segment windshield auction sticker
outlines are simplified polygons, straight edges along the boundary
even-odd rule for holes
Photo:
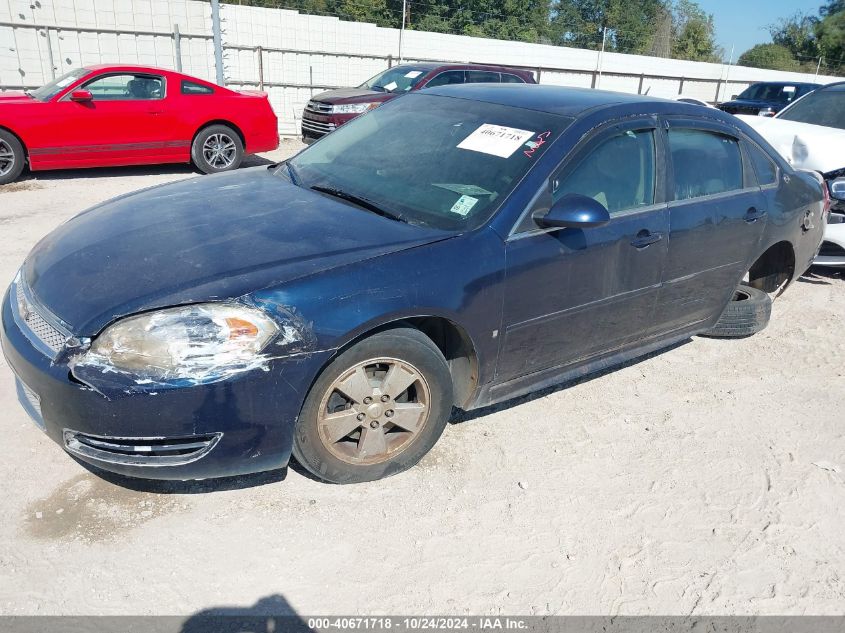
[[[483,124],[456,146],[463,149],[479,152],[505,158],[509,157],[530,138],[534,135],[533,131],[524,130],[490,124]]]

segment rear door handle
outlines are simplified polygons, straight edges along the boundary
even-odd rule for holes
[[[755,222],[759,219],[765,217],[766,211],[762,209],[758,209],[754,207],[750,207],[747,211],[744,218],[747,223],[751,223]]]
[[[631,241],[631,245],[639,249],[641,249],[659,241],[663,238],[663,233],[659,232],[652,232],[646,229],[643,229],[637,233],[636,237]]]

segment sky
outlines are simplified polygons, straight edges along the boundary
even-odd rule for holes
[[[757,44],[771,42],[767,26],[776,22],[781,18],[789,17],[798,11],[815,14],[823,2],[811,0],[698,0],[698,4],[704,11],[713,15],[717,41],[725,50],[726,59],[734,45],[734,61],[743,52]]]

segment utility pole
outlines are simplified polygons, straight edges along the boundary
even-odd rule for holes
[[[823,58],[824,57],[820,56],[818,62],[816,71],[815,76],[817,79],[820,70],[820,66]]]
[[[601,47],[598,59],[598,80],[596,86],[597,89],[600,88],[600,83],[602,74],[603,66],[603,56],[605,48],[606,41],[607,27],[604,27]]]
[[[729,59],[725,77],[725,94],[727,94],[728,88],[728,83],[730,70],[733,60],[734,49],[735,45],[732,43]],[[717,94],[717,102],[719,100]]]
[[[222,35],[220,19],[220,5],[219,0],[211,0],[212,29],[213,35],[213,43],[216,72],[216,80],[217,84],[223,86],[225,82],[224,77],[222,42]]]
[[[405,28],[407,9],[407,0],[403,0],[402,7],[402,15],[400,28],[399,41],[399,64],[403,63],[403,52],[402,47]]]

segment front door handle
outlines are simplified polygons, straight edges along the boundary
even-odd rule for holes
[[[635,237],[631,242],[631,245],[639,249],[641,249],[659,241],[663,238],[663,233],[659,232],[652,232],[644,228],[643,230],[639,231]]]
[[[767,212],[763,209],[758,209],[752,206],[748,209],[744,218],[747,223],[751,223],[755,222],[759,219],[764,218]]]

